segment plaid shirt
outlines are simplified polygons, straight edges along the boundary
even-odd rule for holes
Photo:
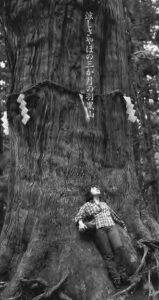
[[[80,209],[75,218],[75,223],[79,222],[79,220],[83,220],[87,217],[91,217],[95,218],[96,228],[99,229],[97,228],[107,227],[115,225],[114,221],[124,228],[125,226],[125,224],[111,208],[104,202],[99,202],[99,204],[92,203],[90,202],[86,202]]]

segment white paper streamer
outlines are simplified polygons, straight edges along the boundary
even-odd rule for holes
[[[24,100],[25,96],[24,94],[20,94],[17,99],[17,102],[20,103],[21,103],[22,100]]]
[[[27,114],[26,113],[22,119],[22,123],[25,125],[26,125],[30,118],[31,117]]]
[[[21,108],[19,109],[24,109],[22,108],[26,107],[26,103],[27,105],[26,101],[22,100],[19,107]]]
[[[3,115],[1,119],[2,121],[2,125],[4,134],[7,135],[9,134],[9,125],[7,115],[7,111],[4,111]]]
[[[21,114],[23,117],[27,114],[28,110],[26,107],[24,107],[21,112]]]
[[[18,98],[17,97],[17,102],[20,104],[19,107],[21,110],[21,114],[23,118],[22,117],[22,122],[25,126],[26,125],[30,118],[31,117],[27,114],[28,112],[28,108],[26,106],[27,103],[26,102],[24,99],[25,99],[25,95],[24,94],[20,94]]]
[[[137,121],[137,117],[135,115],[134,105],[131,101],[131,98],[127,96],[124,96],[124,98],[126,102],[126,107],[127,111],[126,112],[128,115],[128,119],[130,122],[134,122]]]

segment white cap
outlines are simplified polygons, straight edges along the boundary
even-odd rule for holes
[[[95,187],[91,187],[91,190],[90,191],[93,196],[96,195],[100,195],[101,193],[99,189]]]

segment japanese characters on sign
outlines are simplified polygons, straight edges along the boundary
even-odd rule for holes
[[[94,117],[94,75],[95,71],[94,58],[94,48],[93,29],[93,14],[91,11],[87,11],[85,14],[86,28],[86,63],[85,67],[86,83],[86,104],[88,112],[89,117],[92,118]]]

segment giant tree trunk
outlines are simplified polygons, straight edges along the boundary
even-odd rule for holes
[[[0,259],[0,274],[10,282],[1,295],[6,298],[18,294],[21,280],[25,278],[33,279],[39,277],[45,279],[49,286],[54,286],[67,274],[67,280],[62,290],[72,299],[105,300],[113,288],[101,257],[90,238],[80,236],[73,219],[79,208],[84,202],[84,193],[92,185],[100,186],[107,201],[115,210],[119,212],[125,221],[132,238],[150,237],[158,238],[159,232],[159,224],[145,212],[141,215],[139,207],[141,197],[135,173],[131,136],[131,126],[127,120],[125,103],[121,94],[113,91],[119,90],[123,93],[129,93],[125,35],[123,8],[121,0],[100,1],[94,10],[94,25],[96,82],[95,97],[95,116],[87,124],[81,103],[79,93],[85,91],[85,82],[84,71],[85,63],[84,6],[80,5],[80,1],[66,1],[62,0],[42,1],[5,1],[8,17],[5,22],[12,39],[13,52],[16,58],[14,69],[14,88],[8,100],[8,111],[10,126],[10,153],[11,161],[9,191],[9,204],[1,236]],[[120,230],[127,254],[128,268],[129,274],[137,261],[136,253],[127,234]],[[27,125],[22,125],[19,107],[17,100],[18,95],[25,90],[25,99],[31,117]],[[118,189],[114,195],[111,191],[114,186]]]
[[[3,148],[3,136],[2,125],[2,121],[0,121],[0,157],[2,160]],[[3,173],[3,170],[1,164],[0,165],[0,177]],[[2,118],[1,105],[0,107],[0,118]]]

